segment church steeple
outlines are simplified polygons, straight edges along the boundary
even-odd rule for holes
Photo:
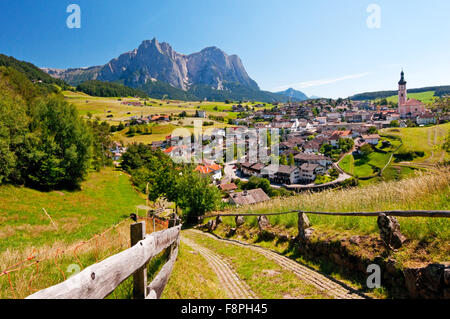
[[[398,84],[401,85],[406,85],[407,83],[404,78],[404,71],[402,70],[401,74],[401,78]]]
[[[407,90],[406,85],[407,83],[404,78],[404,71],[402,70],[401,74],[401,78],[398,84],[399,84],[399,90],[398,94],[399,102],[399,107],[407,102]]]

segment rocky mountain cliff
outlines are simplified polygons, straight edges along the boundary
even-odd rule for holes
[[[151,81],[159,81],[167,83],[174,87],[186,91],[193,85],[205,85],[217,90],[226,90],[226,83],[239,84],[255,90],[259,90],[257,83],[249,77],[239,57],[235,55],[230,56],[216,47],[209,47],[197,53],[186,55],[176,52],[168,43],[160,43],[155,39],[148,41],[143,41],[139,48],[121,55],[103,66],[97,67],[61,70],[49,69],[43,69],[53,76],[64,80],[70,84],[75,85],[87,80],[96,80],[112,82],[121,82],[126,85],[134,87],[142,87]]]

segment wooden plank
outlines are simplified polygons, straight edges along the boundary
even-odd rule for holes
[[[445,218],[450,218],[450,211],[443,210],[423,211],[419,210],[413,211],[391,211],[369,212],[321,212],[303,211],[295,210],[293,211],[277,213],[267,213],[237,214],[216,214],[208,216],[204,216],[197,218],[200,220],[207,218],[223,217],[250,216],[271,216],[302,213],[311,214],[321,215],[342,216],[349,216],[372,217],[376,217],[383,213],[388,216],[401,217],[422,217]]]
[[[143,267],[139,268],[133,275],[133,299],[145,299],[146,295],[147,279],[147,262]],[[146,229],[145,226],[145,222],[138,222],[140,223],[131,224],[130,229],[131,247],[135,246],[138,243],[145,238]]]
[[[176,260],[178,255],[179,244],[179,240],[178,240],[172,252],[169,260],[162,268],[158,274],[154,279],[149,285],[147,289],[148,295],[149,297],[146,299],[155,299],[151,292],[155,292],[156,296],[156,299],[160,299],[161,296],[166,286],[171,274]]]
[[[169,229],[148,235],[134,246],[99,263],[88,267],[78,274],[55,286],[40,291],[26,298],[27,299],[102,299],[112,293],[116,287],[124,281],[151,259],[170,246],[179,236],[181,226]]]

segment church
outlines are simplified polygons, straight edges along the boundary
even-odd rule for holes
[[[401,74],[401,78],[399,82],[398,99],[399,97],[398,105],[398,109],[401,119],[415,119],[416,117],[425,113],[425,107],[423,103],[415,99],[407,99],[407,90],[406,85],[407,83],[404,78],[404,73],[402,70]]]

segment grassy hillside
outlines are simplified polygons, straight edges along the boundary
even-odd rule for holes
[[[23,187],[5,186],[0,186],[0,252],[10,249],[21,249],[27,247],[49,244],[59,241],[70,243],[78,240],[87,239],[104,229],[117,223],[127,217],[131,212],[135,211],[135,206],[144,204],[145,202],[132,187],[127,174],[108,168],[99,173],[92,173],[87,181],[83,182],[80,191],[62,191],[42,192]],[[57,226],[57,231],[41,208],[45,208]]]
[[[388,153],[384,154],[379,152],[374,152],[365,157],[357,156],[352,154],[345,156],[342,160],[339,165],[343,170],[350,174],[354,176],[361,177],[367,177],[372,176],[384,168],[388,164],[392,154],[401,144],[400,140],[386,137],[383,137],[377,146],[378,149],[381,149],[383,141],[389,141],[391,144],[391,146],[382,150]]]
[[[418,88],[408,89],[408,95],[411,97],[418,93],[425,93],[425,96],[428,96],[432,91],[434,95],[439,97],[450,94],[450,86],[435,86],[431,87]],[[399,93],[395,90],[390,91],[386,91],[368,92],[354,95],[349,98],[355,100],[371,100],[387,98],[395,96]]]
[[[41,81],[40,85],[44,87],[46,86],[50,86],[54,85],[60,88],[68,88],[69,86],[63,81],[52,77],[33,64],[15,59],[16,58],[5,56],[7,55],[0,54],[0,66],[11,67],[25,75],[30,81],[37,82]]]
[[[403,145],[398,152],[424,152],[424,156],[415,158],[411,163],[418,164],[435,164],[446,160],[450,160],[450,154],[444,151],[442,147],[445,138],[450,130],[450,123],[440,125],[427,127],[407,128],[391,128],[380,131],[384,134],[398,136],[403,140]]]
[[[450,160],[450,154],[442,148],[445,138],[450,130],[450,123],[446,123],[438,126],[407,128],[391,128],[382,130],[381,133],[387,136],[382,139],[388,139],[393,145],[388,149],[383,149],[391,153],[385,154],[375,152],[364,158],[356,158],[352,155],[347,155],[339,164],[342,169],[348,173],[358,177],[368,177],[372,176],[385,167],[389,163],[392,152],[396,150],[394,157],[390,164],[383,173],[381,178],[375,178],[370,181],[361,181],[365,185],[382,180],[386,181],[399,179],[403,177],[410,177],[414,169],[419,169],[432,168],[437,164]],[[405,154],[414,154],[412,160],[401,159],[396,157]],[[390,136],[400,137],[404,144],[397,150],[400,144],[399,140],[388,138]]]
[[[22,187],[0,186],[0,270],[3,270],[24,260],[30,256],[36,256],[36,258],[12,268],[14,271],[8,276],[0,276],[0,298],[23,298],[38,290],[61,282],[70,276],[77,268],[81,270],[120,251],[129,247],[129,220],[125,221],[129,214],[136,211],[136,206],[144,204],[145,200],[134,190],[127,175],[121,172],[108,168],[99,173],[92,173],[82,185],[79,191],[64,191],[42,192]],[[129,292],[129,283],[125,283],[110,297],[125,298]],[[46,210],[56,225],[56,228],[45,214],[42,208]],[[103,236],[95,237],[107,229],[109,230]],[[40,261],[38,265],[33,264],[36,260]],[[120,223],[117,228],[109,228]]]
[[[420,101],[424,103],[428,103],[432,102],[435,97],[435,91],[425,91],[427,92],[413,93],[408,93],[408,98],[411,99],[415,99]],[[388,102],[391,102],[398,103],[398,95],[393,95],[391,96],[386,98]]]

